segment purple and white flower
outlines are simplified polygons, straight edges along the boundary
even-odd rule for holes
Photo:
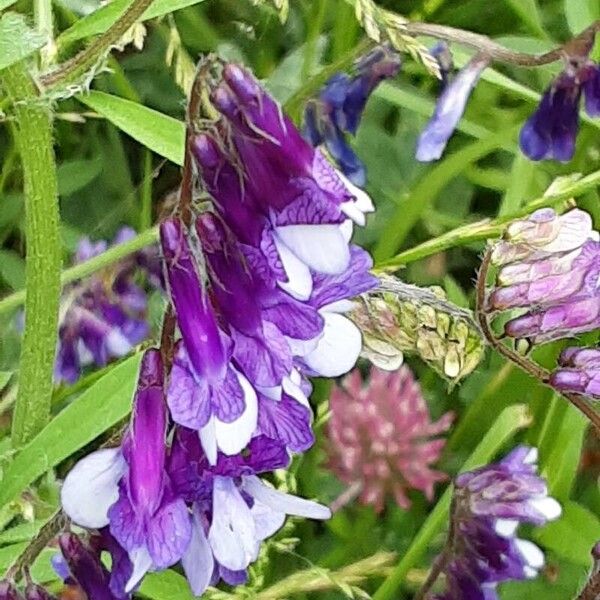
[[[559,366],[553,372],[550,377],[550,385],[559,391],[584,394],[595,399],[600,399],[600,348],[589,348],[569,347],[561,352],[558,362]]]
[[[537,449],[524,446],[519,446],[497,463],[461,474],[455,480],[452,520],[451,558],[444,570],[446,577],[446,591],[438,596],[438,600],[462,600],[467,597],[488,600],[497,599],[496,586],[504,581],[534,578],[545,563],[542,550],[532,542],[516,537],[518,525],[525,522],[539,527],[559,517],[562,511],[559,503],[548,495],[547,484],[537,474]]]
[[[144,354],[135,396],[131,425],[120,448],[100,450],[81,460],[65,479],[61,495],[63,509],[76,524],[90,528],[99,528],[107,526],[119,545],[126,550],[133,567],[124,591],[130,593],[149,569],[163,569],[178,562],[189,545],[192,533],[190,515],[183,499],[176,495],[166,470],[167,449],[166,441],[167,414],[164,399],[164,375],[159,350],[149,350]]]
[[[423,162],[430,162],[440,158],[449,140],[457,126],[464,112],[468,100],[482,73],[489,64],[489,59],[482,55],[475,55],[444,87],[438,100],[432,117],[420,135],[417,144],[416,159]],[[444,62],[441,66],[442,73],[448,67]],[[448,61],[443,53],[440,60]]]

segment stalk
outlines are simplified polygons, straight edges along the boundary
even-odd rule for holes
[[[61,263],[61,249],[56,168],[53,147],[51,110],[41,100],[38,91],[23,62],[1,71],[0,82],[14,106],[14,136],[21,159],[24,178],[26,249],[25,327],[20,362],[19,384],[12,424],[12,443],[15,448],[23,445],[39,432],[49,421],[53,383],[53,371],[57,338]]]

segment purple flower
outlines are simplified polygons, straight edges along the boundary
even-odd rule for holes
[[[399,55],[389,46],[379,46],[355,63],[353,77],[340,72],[334,75],[327,81],[318,98],[307,103],[304,116],[305,126],[305,136],[314,147],[324,143],[328,151],[342,171],[355,186],[364,187],[366,180],[365,167],[346,140],[345,133],[355,135],[368,99],[379,83],[386,79],[395,77],[399,71],[401,63]]]
[[[585,348],[571,347],[563,350],[558,360],[559,366],[550,376],[550,384],[559,391],[584,394],[593,398],[600,398],[600,350],[595,348]]]
[[[2,580],[0,583],[0,600],[22,600],[23,596],[15,586],[10,582],[6,580]]]
[[[90,600],[119,600],[119,597],[114,595],[110,586],[110,574],[101,561],[99,554],[83,543],[81,539],[74,533],[63,533],[58,538],[59,546],[71,578],[82,588]]]
[[[215,314],[204,288],[183,225],[178,219],[167,219],[160,226],[161,242],[165,263],[165,278],[178,320],[183,342],[178,345],[168,392],[168,404],[174,421],[182,425],[199,430],[205,449],[213,461],[218,448],[230,454],[240,452],[249,440],[256,426],[256,393],[246,378],[231,363],[232,342],[218,327]]]
[[[520,135],[521,150],[532,160],[553,159],[564,162],[571,160],[575,151],[575,144],[579,126],[579,107],[582,91],[585,97],[585,108],[590,117],[600,116],[600,67],[590,61],[585,52],[583,56],[570,57],[566,67],[553,81],[543,95],[539,106],[522,128]]]
[[[438,100],[432,117],[421,134],[417,143],[416,159],[423,162],[428,162],[439,159],[463,114],[470,95],[483,71],[489,64],[489,59],[480,55],[475,55],[444,88]]]
[[[145,291],[134,282],[134,274],[141,268],[148,273],[153,284],[160,284],[154,273],[159,263],[154,249],[149,249],[135,254],[118,264],[117,268],[109,274],[97,274],[87,280],[68,289],[62,300],[58,350],[55,368],[55,379],[72,384],[80,377],[82,367],[91,364],[104,367],[110,359],[124,356],[135,346],[148,337],[149,329],[146,319],[147,304]],[[106,250],[109,245],[104,241],[92,242],[86,237],[80,241],[75,257],[76,264],[87,260]],[[112,245],[117,245],[136,235],[134,231],[125,227],[117,232]]]
[[[460,475],[456,478],[453,501],[450,560],[444,571],[446,576],[446,591],[436,598],[451,600],[461,600],[465,598],[496,599],[496,585],[509,580],[520,580],[535,577],[544,563],[543,552],[532,542],[516,537],[516,531],[521,522],[540,526],[561,516],[561,508],[557,501],[548,496],[546,483],[537,474],[537,449],[520,445],[499,462]]]
[[[600,276],[600,244],[597,232],[593,231],[590,215],[576,208],[558,217],[552,209],[542,209],[535,212],[525,220],[511,223],[503,239],[492,250],[492,262],[500,266],[495,287],[488,296],[487,306],[490,311],[501,311],[516,308],[526,308],[526,312],[509,320],[505,326],[506,335],[517,338],[528,338],[536,342],[543,342],[564,337],[569,337],[596,328],[600,322],[600,297],[597,292],[597,282]]]
[[[174,493],[166,468],[167,451],[165,438],[167,422],[166,407],[164,401],[164,375],[159,350],[147,350],[143,358],[135,397],[131,424],[120,449],[100,450],[81,460],[65,479],[61,495],[63,509],[76,524],[92,528],[109,526],[110,532],[122,548],[126,550],[133,568],[124,590],[130,593],[149,569],[163,569],[178,562],[189,545],[192,533],[190,516],[184,501]]]
[[[56,597],[41,586],[31,582],[26,585],[25,591],[25,596],[26,600],[56,600]]]
[[[276,532],[283,524],[286,514],[322,519],[330,518],[330,511],[321,505],[277,491],[261,481],[259,474],[288,466],[289,457],[283,444],[263,436],[253,438],[244,454],[232,457],[220,453],[215,465],[211,466],[202,450],[197,437],[192,431],[179,428],[174,443],[169,470],[178,492],[193,504],[194,520],[192,540],[182,562],[194,595],[200,595],[210,583],[216,583],[220,578],[237,583],[245,578],[245,570],[258,556],[261,542]]]

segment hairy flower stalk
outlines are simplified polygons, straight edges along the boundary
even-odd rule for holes
[[[377,366],[387,370],[396,370],[402,363],[404,354],[417,355],[451,383],[455,384],[475,369],[483,355],[485,347],[481,334],[470,313],[453,305],[446,300],[442,290],[429,290],[406,284],[392,277],[383,277],[377,290],[364,294],[351,315],[363,333],[363,354]]]
[[[445,442],[443,438],[432,439],[448,430],[454,417],[449,412],[436,422],[432,422],[418,383],[407,366],[403,366],[392,374],[375,368],[371,369],[364,383],[358,370],[352,371],[332,393],[330,400],[331,417],[328,427],[329,449],[329,466],[336,475],[348,485],[361,484],[360,503],[373,505],[378,512],[383,511],[385,499],[390,495],[400,507],[406,510],[410,508],[411,503],[407,495],[408,490],[415,489],[423,492],[430,502],[433,498],[435,483],[446,479],[446,475],[431,468],[441,455]]]
[[[557,501],[549,496],[545,481],[537,475],[537,449],[524,446],[519,446],[498,462],[460,475],[455,480],[449,536],[442,558],[441,569],[445,577],[445,590],[433,597],[439,600],[462,600],[468,599],[494,600],[498,598],[497,586],[505,581],[530,579],[536,576],[544,564],[544,555],[540,548],[531,542],[517,537],[517,527],[524,522],[538,527],[561,516],[561,508]],[[428,580],[428,589],[435,581]],[[426,590],[422,590],[418,597],[423,597]]]
[[[362,226],[373,207],[367,195],[345,182],[320,151],[307,143],[275,102],[243,68],[230,64],[222,66],[222,77],[210,89],[210,97],[221,116],[206,132],[195,134],[190,143],[202,188],[213,200],[209,211],[168,218],[160,224],[160,243],[164,266],[164,279],[181,338],[175,344],[171,374],[166,382],[161,352],[153,348],[145,352],[133,401],[132,420],[119,448],[102,449],[81,460],[66,477],[61,494],[63,509],[76,525],[105,531],[113,560],[107,591],[117,598],[128,597],[147,573],[181,564],[195,596],[222,580],[234,586],[246,582],[246,568],[258,558],[261,542],[282,527],[286,514],[319,519],[329,518],[329,508],[279,491],[263,481],[263,474],[288,466],[291,452],[306,451],[314,441],[308,376],[341,376],[353,367],[361,349],[361,331],[344,315],[354,307],[350,299],[373,288],[378,281],[369,273],[372,263],[368,253],[349,243],[354,223]]]

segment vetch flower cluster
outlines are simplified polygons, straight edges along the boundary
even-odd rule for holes
[[[593,37],[589,40],[577,40],[573,47],[565,49],[565,68],[552,82],[543,94],[540,104],[524,125],[520,134],[520,145],[523,152],[532,160],[553,159],[564,162],[571,160],[575,151],[575,144],[579,126],[579,113],[580,101],[583,94],[585,110],[590,117],[600,117],[600,66],[588,58],[593,45]]]
[[[336,377],[352,369],[361,350],[361,332],[344,314],[353,307],[351,298],[375,286],[369,254],[349,242],[354,223],[361,225],[373,207],[367,195],[344,182],[318,149],[313,149],[250,74],[236,65],[224,65],[221,79],[209,96],[222,118],[193,139],[193,151],[202,188],[212,199],[211,210],[193,214],[189,224],[173,216],[159,225],[165,282],[181,336],[175,345],[172,369],[167,380],[160,350],[150,349],[143,355],[129,427],[119,448],[102,449],[81,460],[66,477],[61,494],[63,508],[76,525],[107,532],[120,552],[107,581],[114,598],[128,596],[147,573],[181,563],[196,596],[221,579],[233,585],[245,582],[247,565],[257,559],[262,541],[281,528],[286,514],[322,519],[329,518],[329,508],[277,491],[263,480],[263,474],[288,466],[291,452],[305,451],[313,442],[309,376]]]
[[[328,428],[330,469],[343,481],[350,486],[359,484],[361,488],[360,502],[374,506],[378,512],[382,510],[387,497],[391,496],[402,509],[409,509],[411,504],[407,494],[408,489],[421,490],[430,502],[433,498],[435,483],[446,479],[446,475],[430,467],[439,459],[446,439],[434,438],[448,430],[454,417],[449,412],[436,422],[432,422],[418,383],[407,366],[403,366],[392,374],[372,367],[365,383],[356,368],[332,392],[330,400],[331,417]]]
[[[516,536],[518,525],[525,523],[540,526],[561,516],[561,508],[557,501],[549,496],[545,481],[537,475],[537,449],[520,445],[497,463],[458,475],[455,481],[447,556],[444,569],[446,588],[444,592],[434,597],[438,600],[459,600],[470,599],[493,600],[498,598],[497,585],[510,580],[521,580],[535,577],[544,564],[544,555],[540,548],[531,542]]]
[[[59,341],[55,369],[55,380],[73,384],[79,377],[84,366],[92,364],[99,367],[106,365],[109,360],[124,356],[135,346],[147,338],[150,332],[146,317],[147,309],[146,291],[135,281],[135,276],[140,270],[144,271],[150,282],[156,286],[160,286],[160,266],[157,252],[151,248],[130,256],[119,263],[113,271],[93,275],[84,283],[67,288],[61,302],[61,313],[59,331]],[[79,243],[74,260],[76,265],[104,252],[109,246],[105,240],[94,242],[84,237]],[[113,246],[127,241],[136,235],[131,228],[123,227],[117,233],[113,241]]]
[[[364,187],[366,183],[366,174],[364,165],[347,141],[346,134],[355,135],[368,99],[380,82],[395,77],[400,69],[401,63],[400,56],[390,45],[381,45],[362,57],[355,63],[352,76],[345,73],[336,73],[326,82],[318,97],[307,103],[304,116],[304,130],[306,138],[315,146],[324,145],[343,173],[355,186]]]
[[[526,219],[514,222],[507,228],[503,241],[496,244],[492,251],[492,263],[499,266],[496,285],[488,296],[487,309],[491,311],[503,311],[515,309],[525,309],[524,313],[508,321],[505,326],[505,333],[512,338],[525,338],[534,343],[541,343],[557,339],[570,337],[598,328],[600,324],[600,295],[597,290],[600,273],[600,245],[598,232],[593,230],[591,217],[582,210],[574,209],[560,216],[551,208],[536,210]]]

